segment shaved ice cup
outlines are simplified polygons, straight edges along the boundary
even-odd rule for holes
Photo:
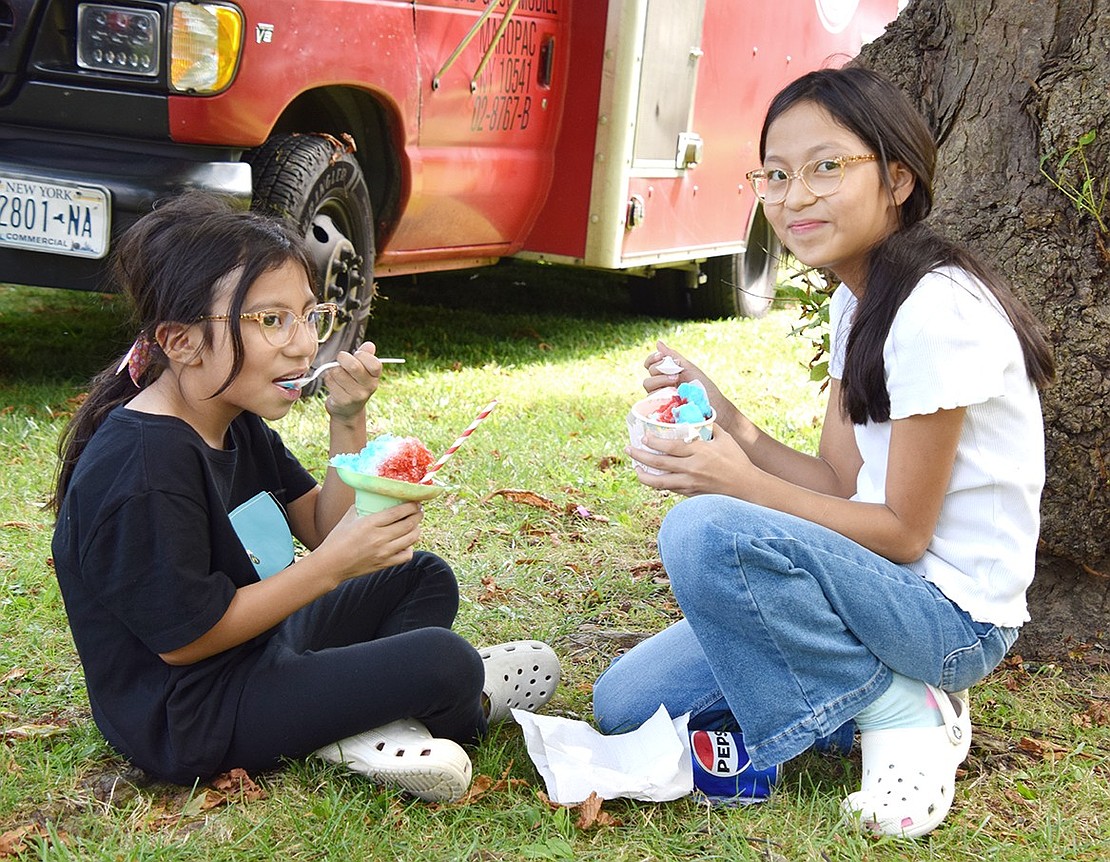
[[[446,487],[438,484],[423,484],[411,483],[364,473],[345,467],[334,466],[341,480],[355,490],[355,506],[359,515],[368,515],[399,504],[406,501],[426,501],[442,494]]]
[[[708,419],[695,423],[667,423],[649,418],[651,414],[665,405],[678,391],[674,388],[669,387],[659,390],[633,405],[627,417],[627,422],[630,441],[633,447],[657,454],[662,454],[644,444],[644,434],[648,431],[665,439],[691,442],[697,439],[708,440],[712,438],[712,426],[716,419],[716,412],[712,411]],[[643,464],[633,460],[635,466],[650,474],[661,475],[664,471]]]

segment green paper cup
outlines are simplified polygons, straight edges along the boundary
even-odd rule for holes
[[[432,484],[417,484],[361,473],[346,467],[336,467],[339,477],[355,490],[355,506],[359,515],[366,515],[380,511],[406,501],[426,501],[442,494],[446,487],[442,485]]]

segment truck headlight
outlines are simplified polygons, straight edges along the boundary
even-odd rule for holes
[[[176,91],[204,94],[218,93],[229,85],[236,71],[242,45],[243,19],[239,9],[221,4],[178,3],[173,6],[170,33],[170,85]]]
[[[124,73],[153,77],[159,74],[161,14],[154,10],[142,10],[102,4],[82,4],[78,10],[77,62],[80,67],[91,70]]]

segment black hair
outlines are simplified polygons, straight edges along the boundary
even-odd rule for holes
[[[288,222],[239,208],[224,198],[192,190],[161,202],[132,225],[114,246],[111,269],[113,286],[129,298],[136,341],[149,344],[150,362],[135,383],[118,358],[92,379],[87,395],[63,431],[58,447],[59,463],[51,506],[57,512],[82,451],[109,413],[163,373],[168,361],[156,343],[157,328],[165,323],[194,324],[211,311],[219,290],[234,279],[233,294],[228,312],[234,359],[227,377],[213,395],[217,395],[233,382],[243,366],[243,343],[239,316],[248,288],[262,275],[292,261],[304,268],[309,285],[314,284],[314,274],[300,238]],[[203,344],[212,344],[211,323],[204,323]]]
[[[845,366],[842,380],[841,407],[853,423],[884,422],[890,419],[890,398],[885,382],[883,348],[896,313],[922,277],[931,270],[949,264],[964,269],[982,281],[1003,307],[1020,341],[1028,377],[1038,388],[1049,384],[1055,372],[1051,347],[1028,306],[1014,295],[999,275],[965,248],[945,238],[924,223],[933,206],[932,185],[936,162],[936,143],[923,117],[893,83],[872,70],[852,64],[839,69],[822,69],[803,76],[780,91],[769,106],[760,140],[760,158],[764,158],[768,129],[775,120],[798,103],[812,103],[826,110],[834,121],[861,139],[878,157],[883,184],[894,199],[889,166],[894,161],[905,167],[916,179],[909,197],[899,206],[899,227],[870,251],[865,283],[846,347]]]

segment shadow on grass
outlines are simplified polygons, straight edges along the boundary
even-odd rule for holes
[[[383,354],[402,355],[434,370],[487,365],[511,366],[582,359],[647,340],[670,331],[675,323],[645,316],[632,310],[627,277],[609,273],[506,261],[497,266],[484,269],[380,280],[378,300],[368,328],[368,337],[376,342]]]
[[[119,297],[90,292],[8,286],[0,286],[0,390],[16,395],[23,386],[71,381],[82,384],[127,347],[127,308]]]
[[[380,280],[378,298],[366,333],[385,354],[406,356],[410,369],[438,370],[490,364],[509,366],[581,358],[655,337],[668,323],[633,313],[625,277],[613,274],[508,262],[484,269]],[[126,303],[118,296],[97,293],[0,285],[0,391],[9,405],[39,398],[32,392],[42,385],[71,384],[78,388],[125,350],[132,337]]]

